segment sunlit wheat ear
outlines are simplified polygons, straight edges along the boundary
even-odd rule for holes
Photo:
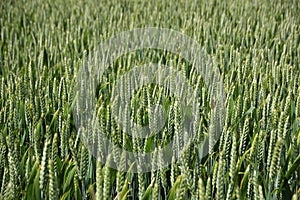
[[[259,138],[258,134],[256,134],[253,139],[251,148],[250,150],[249,159],[254,161],[255,162],[256,162],[255,158],[256,159],[255,155],[256,157],[258,142],[259,142],[258,139],[259,141],[258,136]]]
[[[8,150],[5,142],[5,139],[1,133],[0,138],[0,169],[4,169],[6,165],[7,161],[6,154]]]
[[[283,142],[281,138],[278,138],[273,152],[272,153],[272,158],[269,173],[269,179],[271,183],[274,183],[275,181],[276,176],[279,168],[280,154],[281,156],[282,144]]]
[[[50,143],[50,142],[48,139],[44,145],[42,157],[41,161],[41,165],[39,184],[40,184],[39,186],[42,191],[41,197],[42,196],[44,195],[43,192],[44,185],[47,181],[47,176],[46,178],[47,170],[47,165],[49,158],[49,148],[48,150]]]
[[[211,179],[209,176],[206,183],[205,191],[205,195],[207,199],[210,199],[212,194],[212,191],[211,186],[212,188],[211,183]]]
[[[217,194],[217,198],[219,199],[223,199],[224,197],[224,187],[225,183],[224,176],[224,171],[225,165],[223,152],[220,153],[218,168],[216,184]]]
[[[1,183],[1,196],[5,196],[5,192],[6,193],[9,182],[9,170],[6,166],[4,169],[2,182]]]
[[[182,150],[185,144],[184,145],[184,140],[183,123],[183,119],[182,112],[183,112],[180,106],[181,106],[180,103],[181,102],[175,101],[174,108],[175,115],[174,118],[174,134],[176,138],[176,144],[179,151],[178,152],[180,155]]]
[[[126,154],[124,151],[121,155],[120,160],[120,164],[118,172],[117,170],[116,185],[116,190],[119,194],[121,192],[125,183],[125,179],[123,170],[125,169],[126,161]]]
[[[97,161],[96,166],[96,199],[98,200],[102,200],[103,198],[103,192],[102,194],[103,189],[102,184],[103,180],[102,169],[102,165],[101,161]]]
[[[228,162],[230,154],[229,153],[230,148],[231,144],[231,138],[230,134],[233,134],[229,132],[231,131],[226,131],[225,135],[224,136],[224,140],[223,147],[221,151],[225,152],[224,153],[224,159],[226,163]]]
[[[188,189],[192,190],[192,177],[189,167],[189,157],[188,159],[189,152],[189,148],[187,148],[182,154],[182,158],[180,160],[180,166],[181,174],[185,175],[184,176],[185,182]]]
[[[172,177],[170,177],[171,185],[172,186],[174,185],[176,178],[178,174],[178,166],[175,158],[173,155],[171,165],[171,170],[170,174],[171,172],[170,176]]]
[[[174,199],[178,199],[183,200],[185,197],[185,181],[183,175],[180,175],[177,179],[173,187],[171,188],[174,188],[175,198],[173,197]]]
[[[165,194],[168,187],[168,181],[167,177],[168,178],[166,173],[166,169],[162,168],[159,171],[160,174],[159,174],[161,182],[161,186],[163,187]],[[163,156],[160,150],[162,149],[160,148],[158,152],[158,156],[159,164],[160,166],[164,166],[164,161]]]
[[[79,165],[78,176],[81,181],[85,181],[84,180],[87,174],[88,166],[88,162],[89,158],[88,149],[82,145],[80,151],[80,156]]]
[[[145,186],[145,181],[144,174],[142,173],[138,173],[138,191],[139,189],[138,194],[139,199],[142,199],[145,189],[144,186],[145,188],[144,184]]]
[[[257,175],[256,169],[255,171],[254,169],[253,176],[251,179],[253,187],[254,199],[259,199],[259,187]]]
[[[48,163],[49,177],[49,198],[52,199],[57,199],[57,191],[58,193],[57,184],[57,179],[54,169],[54,162],[51,158]]]
[[[245,175],[246,177],[246,174],[249,181],[246,183],[247,187],[246,190],[247,188],[246,193],[246,198],[251,198],[253,194],[253,170],[251,166],[249,165],[248,164]]]
[[[224,135],[226,134],[231,122],[231,120],[232,116],[231,118],[232,113],[230,112],[232,112],[231,108],[233,103],[232,102],[232,101],[228,99],[227,102],[225,117],[225,122],[222,133],[221,132],[220,140],[219,151],[221,151],[223,147],[224,139]]]
[[[260,131],[259,133],[259,137],[258,141],[259,140],[257,151],[257,155],[256,158],[257,156],[258,166],[259,166],[263,163],[264,165],[265,156],[266,152],[265,154],[266,142],[266,137],[267,137],[265,133],[265,131]]]
[[[233,182],[236,174],[236,167],[237,159],[237,157],[238,159],[237,154],[238,156],[237,151],[238,153],[237,148],[237,139],[236,132],[233,132],[232,135],[232,143],[231,147],[230,160],[229,175],[231,179],[231,182]]]
[[[80,190],[79,179],[77,173],[75,173],[74,176],[74,196],[77,198],[81,197],[85,197],[85,190]]]
[[[239,149],[239,155],[243,155],[246,147],[246,143],[249,132],[249,118],[247,117],[244,123],[244,125],[241,135]]]
[[[104,180],[103,185],[103,199],[109,199],[110,195],[110,189],[111,185],[110,180],[110,171],[111,171],[109,167],[107,166],[109,165],[105,165],[103,168],[103,182]],[[107,162],[111,162],[111,158],[112,159],[110,155],[109,155],[107,159]]]
[[[208,134],[209,139],[208,137],[209,141],[209,153],[210,155],[213,151],[214,145],[216,141],[215,134],[216,129],[215,124],[214,122],[211,122],[209,126],[209,131],[208,129],[209,136]],[[214,109],[212,112],[212,117],[213,115],[214,117],[214,111],[215,113]],[[210,119],[213,120],[214,120],[213,117]]]
[[[7,187],[6,186],[6,190],[8,190],[10,191],[9,196],[15,198],[17,194],[16,195],[16,190],[18,185],[17,180],[16,168],[15,164],[16,164],[14,160],[14,157],[9,151],[8,156],[9,170],[9,174],[10,180]]]
[[[115,145],[114,144],[112,153],[114,161],[116,163],[118,163],[120,160],[120,153],[118,149],[116,149],[120,146],[118,145],[120,140],[119,137],[121,136],[121,132],[119,131],[116,123],[115,120],[111,119],[111,133],[112,141]]]
[[[205,187],[202,179],[200,176],[198,183],[198,198],[201,199],[206,199],[205,192]]]

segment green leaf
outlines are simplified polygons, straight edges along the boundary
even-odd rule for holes
[[[300,154],[299,154],[291,166],[288,170],[285,176],[286,179],[289,180],[296,170],[300,168]]]
[[[65,191],[70,188],[72,180],[73,180],[75,172],[76,172],[76,167],[74,165],[70,165],[72,166],[69,166],[65,173],[64,178],[63,192],[67,192]]]
[[[65,200],[70,198],[70,194],[71,190],[68,190],[68,191],[64,193],[60,199],[61,200]]]
[[[168,199],[171,200],[175,200],[176,198],[176,192],[180,184],[183,179],[183,175],[179,175],[174,183],[174,184],[170,190],[168,195]]]
[[[114,199],[116,200],[121,199],[127,199],[127,197],[130,191],[128,188],[128,180],[126,179],[122,188],[122,189],[117,195]]]
[[[145,147],[146,145],[145,149],[146,153],[149,153],[153,151],[154,139],[154,137],[148,137],[146,141],[146,143]]]
[[[34,186],[33,190],[34,188],[34,193],[32,193],[32,197],[34,198],[31,198],[37,200],[41,199],[41,191],[39,185],[39,174],[40,168],[38,168],[37,173],[36,173],[33,185]]]
[[[31,170],[29,179],[28,183],[32,183],[34,179],[35,177],[36,179],[36,175],[39,175],[39,163],[37,159],[33,167],[32,166],[32,170]]]
[[[142,200],[150,200],[152,196],[152,192],[154,183],[155,183],[155,179],[153,179],[151,183],[147,188],[142,197]]]

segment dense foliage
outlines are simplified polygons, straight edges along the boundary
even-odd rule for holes
[[[276,1],[255,0],[229,1],[158,1],[124,0],[100,1],[76,0],[16,1],[5,0],[0,2],[0,193],[1,199],[188,199],[299,199],[300,194],[300,90],[299,86],[300,76],[300,4],[298,0]],[[85,55],[89,55],[99,43],[120,32],[143,27],[160,27],[173,29],[189,36],[199,43],[214,59],[223,79],[226,96],[226,113],[223,117],[225,122],[220,138],[208,156],[199,159],[199,145],[197,141],[188,149],[180,160],[174,160],[167,168],[146,173],[125,173],[110,168],[95,159],[78,138],[78,131],[74,121],[74,90],[76,75],[83,62]],[[165,105],[168,112],[167,121],[162,132],[147,141],[136,140],[125,136],[112,117],[109,97],[115,80],[122,74],[133,66],[152,61],[170,63],[190,79],[195,88],[199,90],[199,102],[201,106],[201,125],[197,136],[198,142],[207,136],[212,107],[204,82],[190,71],[190,64],[183,60],[179,56],[163,51],[147,49],[123,56],[115,61],[113,65],[108,67],[99,89],[97,105],[101,127],[107,136],[132,151],[139,151],[150,146],[164,143],[164,134],[170,137],[181,135],[180,128],[181,118],[175,98],[171,97]],[[138,110],[132,110],[132,118],[143,125],[151,122],[152,118],[146,108],[152,104],[161,101],[162,89],[151,84],[137,90],[134,100]],[[163,162],[158,157],[156,162]]]

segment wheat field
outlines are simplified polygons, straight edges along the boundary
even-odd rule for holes
[[[47,0],[43,1],[1,0],[0,6],[0,199],[6,200],[25,199],[98,199],[263,199],[296,200],[300,198],[300,79],[300,1],[294,0],[279,1],[251,0],[200,1],[196,0],[162,1],[120,0],[102,1],[90,0]],[[157,62],[170,65],[187,79],[196,93],[200,109],[198,113],[199,122],[193,143],[176,159],[172,157],[171,163],[163,168],[143,173],[133,173],[130,168],[125,172],[110,167],[108,162],[119,161],[123,167],[127,160],[118,153],[108,155],[105,163],[95,157],[79,136],[84,132],[89,140],[104,148],[106,144],[99,142],[104,136],[130,152],[152,152],[154,156],[153,162],[148,164],[153,167],[166,161],[153,147],[161,148],[174,138],[175,144],[180,146],[184,136],[182,129],[184,119],[176,98],[162,87],[152,84],[145,85],[136,90],[129,105],[122,112],[127,112],[134,123],[151,126],[153,130],[160,130],[158,134],[150,135],[143,139],[128,135],[115,120],[116,114],[110,101],[117,79],[134,67],[151,62]],[[204,48],[208,55],[213,59],[222,79],[225,93],[224,113],[215,108],[209,93],[211,89],[200,76],[193,72],[192,64],[177,54],[157,49],[143,49],[120,56],[106,69],[98,83],[95,100],[95,110],[102,135],[77,128],[75,116],[76,79],[86,57],[92,54],[97,45],[121,32],[146,27],[159,27],[175,30],[191,38]],[[165,121],[152,114],[149,107],[160,103],[166,114]],[[200,144],[211,139],[215,138],[216,144],[208,143],[209,153],[204,156]],[[225,122],[221,129],[209,126],[215,116]]]

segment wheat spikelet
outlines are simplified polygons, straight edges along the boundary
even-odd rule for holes
[[[84,180],[84,179],[86,176],[87,171],[88,167],[88,163],[89,157],[88,151],[82,144],[80,151],[79,168],[78,172],[78,176],[80,180]]]
[[[54,169],[54,162],[51,158],[48,163],[49,177],[49,199],[53,199],[53,200],[57,199],[57,191],[58,193],[57,186],[56,177]]]
[[[103,199],[109,199],[110,195],[110,168],[106,165],[105,164],[103,171],[104,169],[103,174]],[[109,164],[111,158],[109,154],[109,157],[107,159],[107,164]]]
[[[44,186],[44,185],[46,182],[47,165],[48,161],[48,155],[49,157],[48,150],[49,152],[48,147],[50,145],[50,141],[47,140],[45,144],[43,149],[43,153],[41,163],[40,175],[39,184],[40,189],[43,190]],[[43,197],[44,194],[42,192],[41,196]]]
[[[205,191],[205,187],[202,179],[200,176],[198,183],[198,198],[200,199],[204,199],[202,200],[206,199]]]
[[[278,165],[279,163],[282,146],[282,139],[280,138],[278,138],[273,152],[272,151],[271,155],[267,155],[272,157],[271,164],[269,170],[269,178],[272,183],[274,183],[274,179],[277,174],[279,165]]]
[[[218,166],[217,175],[216,185],[217,191],[217,198],[219,199],[223,199],[224,197],[224,187],[225,183],[224,178],[224,170],[225,164],[223,158],[224,160],[223,156],[223,152],[220,153],[220,154]]]
[[[102,165],[100,161],[97,161],[96,168],[96,199],[98,200],[102,200],[103,198],[102,193],[103,195],[102,190],[103,192],[102,184],[103,180],[102,173]]]
[[[230,162],[229,173],[231,180],[233,180],[235,176],[236,172],[237,155],[237,141],[236,134],[237,133],[233,132],[232,139],[232,144],[230,158]]]
[[[211,182],[211,178],[209,177],[208,177],[206,185],[206,191],[205,196],[208,198],[206,199],[210,199],[212,196]]]

